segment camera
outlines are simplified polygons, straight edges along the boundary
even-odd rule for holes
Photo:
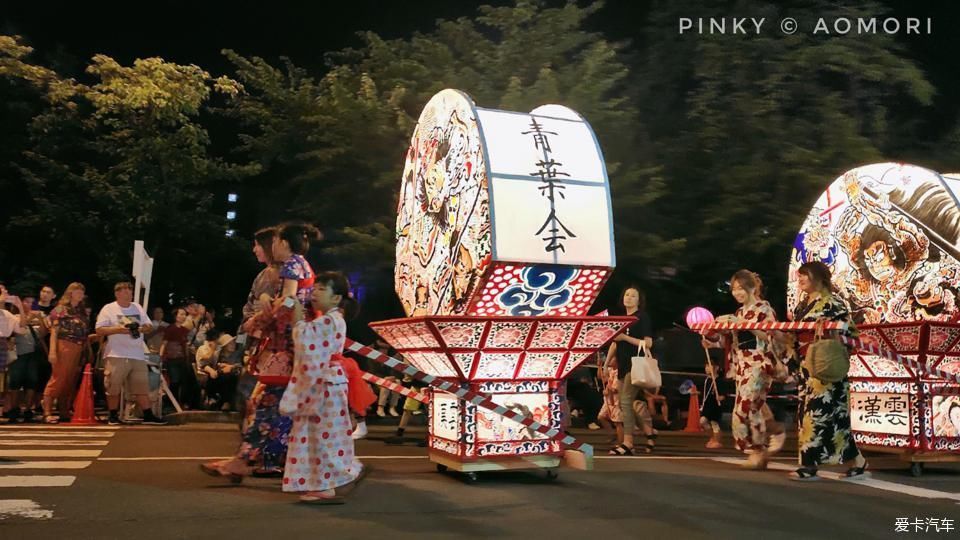
[[[135,339],[139,339],[141,335],[139,329],[141,325],[137,322],[132,322],[123,326],[128,329],[132,338]]]

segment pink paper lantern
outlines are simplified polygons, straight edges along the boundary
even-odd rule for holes
[[[696,324],[708,324],[714,322],[714,316],[710,311],[705,308],[697,306],[690,309],[686,314],[685,319],[689,328]]]

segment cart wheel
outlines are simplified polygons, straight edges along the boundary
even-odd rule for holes
[[[559,471],[554,468],[550,468],[552,469],[546,469],[546,475],[547,479],[552,480],[553,480],[557,479],[559,475]]]
[[[921,477],[923,473],[924,464],[919,462],[912,462],[910,470],[912,477]]]
[[[478,476],[476,472],[466,472],[465,474],[464,472],[464,477],[467,483],[469,484],[473,484],[477,482],[478,480]]]
[[[447,471],[448,469],[449,468],[445,465],[441,464],[436,464],[436,468],[438,472],[443,473]]]

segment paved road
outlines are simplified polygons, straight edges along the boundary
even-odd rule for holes
[[[453,474],[439,474],[417,446],[386,446],[382,441],[389,427],[376,428],[357,448],[362,460],[374,467],[370,476],[349,492],[346,506],[304,507],[279,491],[279,479],[253,479],[238,487],[199,473],[199,461],[232,453],[237,441],[236,430],[230,425],[196,424],[176,427],[66,428],[0,426],[0,539],[158,538],[414,538],[515,537],[538,538],[883,538],[913,536],[917,518],[960,520],[960,467],[949,464],[929,468],[923,478],[912,478],[904,465],[889,457],[872,457],[873,479],[858,483],[828,479],[802,485],[785,478],[793,463],[785,454],[766,472],[738,470],[733,450],[703,450],[704,437],[664,433],[655,455],[632,458],[598,457],[594,472],[562,470],[559,479],[551,482],[540,472],[487,473],[471,486]],[[575,433],[602,447],[603,435],[581,431]],[[897,518],[909,518],[909,533],[895,533]],[[928,536],[952,535],[958,531],[936,533],[931,526]],[[796,444],[788,441],[788,453]]]

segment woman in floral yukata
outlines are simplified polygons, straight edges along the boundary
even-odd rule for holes
[[[341,504],[344,500],[336,495],[336,488],[353,482],[359,478],[365,468],[355,459],[351,417],[349,411],[347,373],[334,357],[342,353],[346,335],[346,319],[356,316],[357,304],[350,294],[348,280],[341,273],[327,272],[319,275],[311,295],[311,309],[318,315],[311,320],[298,322],[292,332],[296,347],[293,373],[280,404],[280,412],[291,417],[293,421],[282,487],[283,491],[299,493],[301,502],[313,504]]]
[[[736,376],[736,396],[732,417],[732,432],[737,448],[749,455],[745,467],[753,469],[764,469],[767,465],[769,454],[782,448],[785,438],[784,428],[774,421],[766,403],[767,396],[777,371],[777,363],[781,361],[773,354],[773,340],[780,334],[754,330],[733,332],[731,346]],[[744,268],[736,272],[730,280],[731,294],[740,305],[734,315],[718,317],[717,322],[742,323],[776,322],[776,314],[771,306],[762,296],[762,281],[758,275]],[[768,429],[770,433],[770,448],[768,449]]]
[[[826,383],[814,377],[801,365],[800,380],[799,434],[798,439],[800,467],[790,475],[793,480],[809,481],[818,479],[818,466],[824,464],[840,464],[852,460],[854,464],[846,473],[846,478],[857,479],[868,477],[866,461],[856,446],[852,435],[849,411],[849,380],[846,376],[838,382]],[[815,322],[823,320],[848,323],[847,329],[839,332],[843,335],[854,339],[858,333],[853,325],[850,313],[844,301],[834,293],[829,268],[821,261],[803,263],[798,270],[798,289],[804,294],[794,310],[792,319],[797,322]]]
[[[311,239],[318,240],[321,234],[314,226],[303,224],[285,224],[278,227],[271,251],[276,260],[284,261],[280,269],[281,287],[279,298],[275,299],[264,293],[260,299],[261,309],[252,319],[251,324],[263,331],[252,369],[257,372],[258,382],[249,401],[255,412],[244,427],[241,444],[237,455],[229,460],[201,464],[202,471],[214,476],[227,476],[237,483],[258,468],[260,473],[279,474],[286,458],[288,438],[292,423],[290,418],[279,413],[279,404],[292,372],[293,354],[292,326],[297,313],[302,311],[310,297],[314,281],[314,272],[304,256],[309,248]]]

